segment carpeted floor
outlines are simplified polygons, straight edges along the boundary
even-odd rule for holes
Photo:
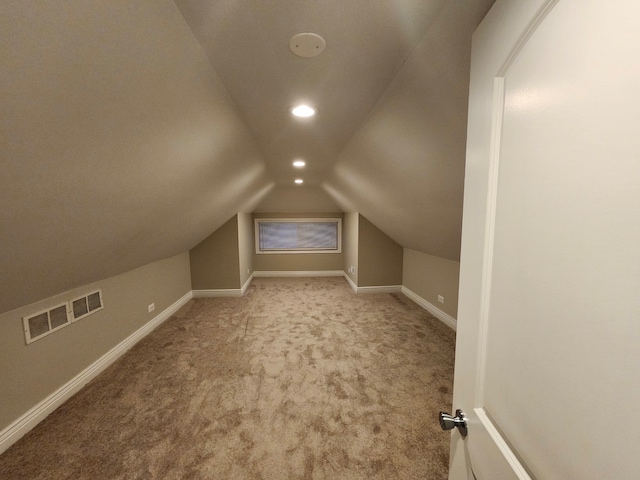
[[[194,299],[0,457],[1,479],[389,479],[446,479],[450,436],[440,430],[436,416],[440,410],[451,411],[455,333],[402,294],[355,295],[343,278],[263,279],[255,279],[244,298]]]

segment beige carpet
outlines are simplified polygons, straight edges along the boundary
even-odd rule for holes
[[[454,332],[401,294],[355,295],[343,278],[255,279],[244,298],[194,299],[0,457],[0,479],[437,479],[447,478],[449,435],[439,429],[437,415],[440,410],[450,411],[454,353]]]

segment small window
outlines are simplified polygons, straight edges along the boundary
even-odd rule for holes
[[[49,334],[71,323],[70,322],[68,311],[68,303],[65,303],[27,317],[23,317],[23,323],[26,343],[28,344]]]
[[[341,218],[315,218],[313,219],[255,219],[256,253],[261,254],[288,253],[341,253]]]

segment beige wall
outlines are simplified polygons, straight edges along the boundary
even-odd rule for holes
[[[343,241],[344,265],[343,270],[354,283],[358,286],[358,273],[359,269],[358,260],[358,223],[359,215],[356,211],[349,213],[345,213],[343,221]],[[351,273],[348,269],[352,266],[355,267],[355,273]]]
[[[234,216],[189,252],[190,260],[192,289],[197,290],[226,289],[236,289],[241,288],[241,281],[239,259],[239,248],[238,215]]]
[[[344,253],[300,254],[256,254],[254,247],[253,266],[255,271],[323,271],[338,270],[342,271],[344,267]],[[343,218],[343,212],[331,213],[323,212],[305,213],[278,212],[274,213],[254,213],[253,218]]]
[[[416,294],[452,317],[457,319],[458,289],[460,262],[449,260],[408,249],[404,249],[403,272],[403,285]],[[444,297],[444,303],[438,303],[438,294]]]
[[[342,271],[344,262],[342,254],[263,254],[254,256],[254,265],[255,271],[330,271],[337,270]]]
[[[238,238],[239,258],[240,280],[241,286],[244,286],[253,271],[253,222],[252,215],[247,213],[238,213]]]
[[[151,263],[131,271],[90,284],[0,315],[0,431],[27,411],[74,377],[114,347],[190,291],[189,256],[186,252],[179,255]],[[97,289],[102,289],[104,308],[26,346],[21,318],[90,292]],[[148,306],[155,302],[155,311],[148,314]]]
[[[358,262],[359,268],[357,285],[361,287],[366,286],[386,286],[402,284],[403,248],[364,217],[360,215],[358,221]]]

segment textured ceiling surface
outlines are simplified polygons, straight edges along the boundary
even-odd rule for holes
[[[327,0],[321,1],[129,0],[43,0],[37,3],[8,0],[0,5],[0,86],[2,123],[0,137],[0,313],[190,249],[237,213],[272,208],[339,209],[359,212],[405,247],[456,260],[459,252],[467,96],[471,34],[494,0]],[[326,50],[316,58],[297,58],[287,47],[292,34],[314,32],[326,39]],[[286,109],[300,100],[316,105],[320,111],[316,118],[295,122]],[[290,167],[294,158],[304,158],[308,165],[299,172]],[[306,180],[302,187],[292,186],[296,175]]]

